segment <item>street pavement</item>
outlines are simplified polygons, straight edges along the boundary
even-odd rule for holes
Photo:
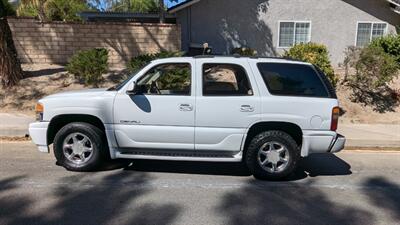
[[[240,164],[146,161],[135,161],[126,166],[127,162],[114,163],[100,172],[84,173],[69,172],[56,165],[52,154],[37,153],[35,146],[28,142],[10,143],[2,142],[0,146],[0,224],[58,224],[96,224],[183,224],[187,225],[218,224],[236,225],[273,224],[291,225],[296,224],[346,224],[359,225],[380,224],[385,225],[400,224],[400,152],[345,151],[336,155],[325,154],[312,156],[301,161],[300,169],[285,181],[277,182],[255,180]]]

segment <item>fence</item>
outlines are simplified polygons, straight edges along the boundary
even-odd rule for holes
[[[180,30],[179,25],[171,24],[146,24],[134,23],[96,22],[76,23],[54,22],[48,22],[42,23],[33,19],[9,18],[8,21],[13,34],[13,37],[21,62],[26,63],[42,63],[63,64],[67,63],[69,58],[77,51],[82,50],[99,47],[106,47],[109,51],[109,62],[111,67],[123,67],[130,58],[140,54],[157,52],[161,50],[176,51],[181,49]]]

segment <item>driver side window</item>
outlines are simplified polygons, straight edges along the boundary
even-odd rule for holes
[[[173,63],[169,64],[164,64],[158,65],[149,70],[144,76],[140,78],[137,84],[141,94],[152,95],[190,95],[191,87],[191,68],[190,64],[186,63]]]

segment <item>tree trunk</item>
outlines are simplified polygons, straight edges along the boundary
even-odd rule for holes
[[[160,23],[165,23],[165,11],[164,0],[159,0],[159,9],[160,19]]]
[[[17,56],[17,52],[12,38],[12,34],[6,18],[0,18],[0,84],[6,87],[10,87],[17,84],[19,80],[23,78],[23,73],[20,62]]]

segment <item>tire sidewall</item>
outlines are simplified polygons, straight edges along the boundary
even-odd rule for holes
[[[296,143],[292,137],[286,133],[281,131],[267,131],[259,134],[254,137],[250,143],[246,153],[246,163],[253,176],[259,179],[274,180],[281,179],[289,175],[294,171],[297,166],[298,162],[300,158],[300,152],[298,147]],[[287,167],[283,170],[279,172],[275,173],[271,173],[265,170],[259,165],[258,160],[258,152],[261,146],[265,143],[275,141],[283,145],[288,149],[289,155],[289,161]]]
[[[64,167],[69,170],[76,171],[90,171],[95,169],[99,165],[102,160],[104,151],[102,148],[103,144],[102,136],[104,136],[104,134],[101,130],[94,126],[90,124],[84,123],[71,123],[66,125],[62,128],[57,133],[54,140],[54,153],[58,163]],[[79,132],[87,136],[90,140],[93,148],[92,155],[88,161],[84,163],[80,164],[76,164],[68,160],[65,156],[63,152],[63,144],[66,137],[70,134],[75,132]]]

